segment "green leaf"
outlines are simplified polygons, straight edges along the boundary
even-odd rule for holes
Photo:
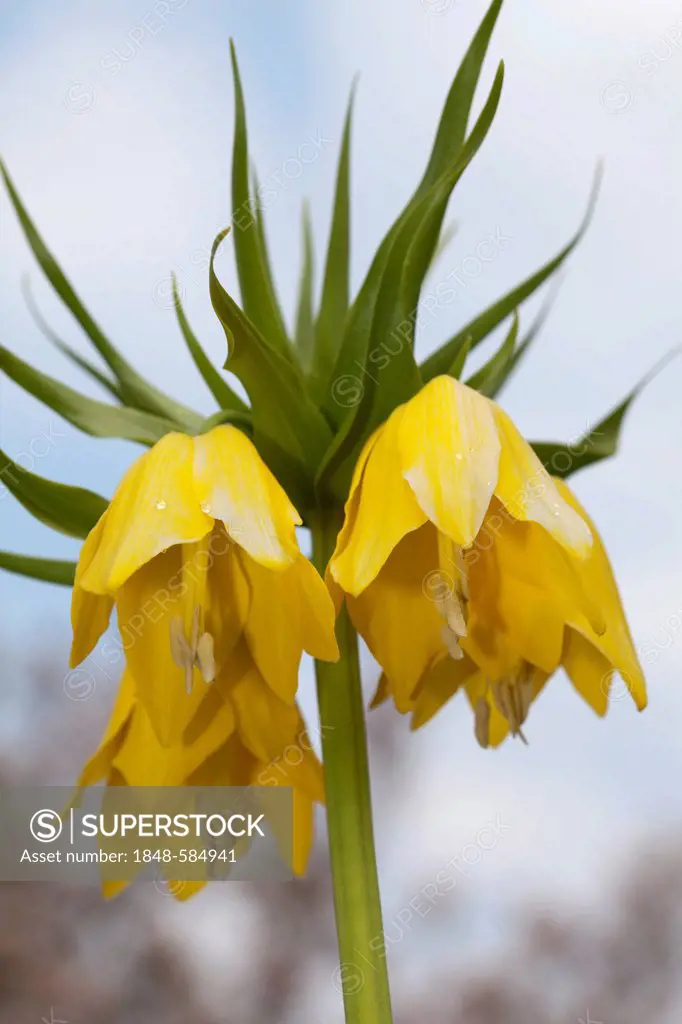
[[[434,268],[439,259],[442,257],[449,247],[456,235],[458,230],[458,223],[454,221],[449,224],[444,226],[441,231],[437,244],[434,250],[429,269],[430,273]]]
[[[313,307],[313,287],[314,261],[312,227],[310,217],[310,212],[308,204],[304,202],[302,219],[303,233],[303,263],[298,295],[295,332],[295,341],[301,364],[306,372],[310,371],[315,341],[315,331]]]
[[[54,482],[45,479],[21,467],[0,449],[0,482],[35,518],[58,531],[77,538],[85,538],[106,509],[108,501],[91,491]]]
[[[500,64],[489,97],[471,133],[454,163],[429,190],[398,227],[376,294],[374,318],[370,332],[370,348],[357,363],[364,371],[364,379],[351,375],[359,384],[359,399],[336,436],[318,475],[318,487],[322,494],[328,486],[337,497],[345,496],[357,450],[371,430],[387,416],[396,405],[409,399],[422,385],[413,354],[414,325],[417,319],[420,289],[428,268],[450,194],[482,144],[490,127],[499,102],[505,68]],[[391,339],[396,351],[386,344]]]
[[[495,388],[490,392],[489,397],[496,398],[518,368],[521,361],[543,328],[556,298],[561,281],[557,277],[551,286],[550,292],[534,320],[513,353],[504,373],[499,379]]]
[[[329,381],[342,340],[349,306],[350,276],[350,153],[351,131],[355,89],[354,83],[348,103],[343,133],[337,175],[332,219],[325,268],[319,314],[317,319],[315,352],[312,377],[315,384],[315,392],[321,396]]]
[[[502,6],[502,0],[493,0],[460,65],[452,84],[442,113],[429,163],[413,200],[429,188],[440,176],[445,168],[451,164],[464,143],[474,97],[493,31]]]
[[[199,433],[203,434],[207,433],[215,427],[224,424],[230,424],[236,426],[249,436],[253,436],[253,424],[251,416],[249,412],[243,412],[228,410],[220,410],[206,418],[203,422]]]
[[[512,326],[500,347],[484,365],[470,378],[464,383],[487,397],[494,397],[512,361],[518,335],[519,325],[518,311],[514,311]]]
[[[117,378],[126,402],[133,407],[166,417],[189,429],[197,426],[201,418],[194,412],[164,394],[142,378],[104,335],[101,329],[88,312],[78,297],[50,251],[44,243],[19,196],[4,165],[0,161],[0,169],[13,205],[28,243],[47,278],[59,296],[81,326]]]
[[[178,429],[177,424],[137,409],[113,406],[87,397],[35,369],[4,347],[0,345],[0,369],[13,381],[79,429],[92,436],[130,440],[148,446],[153,444],[166,434]]]
[[[558,255],[538,271],[504,296],[464,327],[444,345],[425,360],[421,367],[423,377],[426,382],[441,374],[445,374],[463,337],[471,336],[473,349],[481,342],[509,315],[526,299],[532,295],[564,262],[582,238],[591,220],[598,194],[602,169],[598,169],[585,216],[577,233]]]
[[[287,475],[289,487],[309,498],[306,482],[314,473],[331,440],[330,428],[305,391],[300,370],[271,346],[248,317],[227,293],[216,276],[214,265],[216,251],[227,231],[223,231],[216,239],[212,247],[209,275],[210,295],[214,310],[224,329],[228,343],[228,358],[225,365],[241,380],[249,396],[256,440],[265,460],[275,464],[284,457],[287,465],[280,468]]]
[[[53,345],[87,374],[113,395],[118,401],[122,400],[120,390],[117,384],[60,338],[53,330],[43,317],[33,296],[28,275],[22,278],[22,293],[29,313],[40,330]]]
[[[0,551],[0,568],[14,574],[69,587],[73,586],[76,568],[76,563],[69,561],[46,559],[18,554],[12,552]]]
[[[530,442],[531,446],[551,474],[563,478],[567,478],[574,473],[594,463],[612,457],[618,450],[621,430],[625,416],[633,402],[650,382],[659,374],[668,363],[682,353],[682,345],[669,353],[637,384],[621,403],[617,406],[600,422],[576,441],[567,444],[556,442]]]
[[[234,43],[230,41],[235,101],[235,118],[232,165],[232,220],[235,230],[233,236],[237,269],[243,307],[247,316],[275,350],[290,358],[291,348],[271,277],[264,242],[262,223],[259,219],[260,197],[251,198],[249,187],[249,163],[246,118],[243,92]]]
[[[471,348],[471,338],[464,338],[460,344],[459,348],[453,360],[453,362],[449,370],[449,375],[456,379],[460,379]]]
[[[242,413],[247,413],[247,406],[222,377],[205,352],[189,324],[183,308],[174,273],[172,279],[174,304],[179,325],[185,341],[195,364],[206,384],[222,410],[230,410]]]
[[[338,426],[346,417],[344,407],[339,405],[338,382],[357,378],[358,365],[364,366],[379,288],[398,231],[457,158],[465,142],[466,131],[474,96],[483,63],[502,0],[493,1],[456,74],[442,112],[431,153],[424,175],[409,201],[382,241],[351,310],[344,334],[343,341],[333,372],[331,386],[324,397],[323,407],[328,420]],[[429,264],[438,245],[438,238],[447,206],[447,200],[433,226],[434,237],[429,255]]]

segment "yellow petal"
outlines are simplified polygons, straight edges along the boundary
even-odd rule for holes
[[[589,641],[572,629],[567,629],[563,660],[564,667],[574,687],[583,698],[600,716],[604,716],[608,710],[609,696],[613,671],[612,665]]]
[[[579,559],[566,550],[543,527],[531,522],[522,523],[513,519],[503,510],[501,515],[491,517],[499,527],[495,535],[495,547],[502,587],[506,580],[517,581],[523,585],[543,592],[548,606],[559,620],[580,628],[586,627],[601,634],[605,628],[604,616],[597,596],[585,582],[583,568],[591,558]],[[514,631],[513,623],[509,628]]]
[[[127,888],[130,884],[130,880],[122,881],[103,880],[101,884],[101,890],[103,898],[108,901],[114,898]]]
[[[213,527],[213,520],[201,510],[193,485],[193,466],[194,446],[191,438],[173,433],[165,436],[129,469],[118,488],[106,513],[106,519],[97,550],[82,577],[81,586],[92,593],[113,595],[134,573],[160,553],[177,544],[200,541]]]
[[[104,529],[107,513],[105,512],[88,535],[83,545],[75,575],[71,609],[71,619],[73,635],[70,657],[70,668],[76,667],[91,653],[103,633],[107,630],[113,606],[113,598],[90,593],[82,588],[81,582],[84,574],[89,567],[98,549]]]
[[[474,390],[447,376],[441,376],[434,379],[404,406],[400,429],[400,455],[402,472],[425,515],[456,544],[466,547],[472,543],[482,524],[497,482],[500,453],[500,445],[491,403]]]
[[[261,458],[252,442],[239,430],[229,425],[222,425],[194,439],[194,483],[199,502],[214,518],[223,522],[230,537],[257,562],[269,568],[281,568],[291,563],[299,554],[294,527],[301,524],[301,519],[280,485]]]
[[[244,745],[260,760],[267,763],[279,757],[286,746],[296,742],[297,731],[300,727],[300,718],[297,708],[279,699],[263,679],[255,667],[227,690],[220,688],[224,698],[231,701],[236,713],[238,731]],[[219,678],[217,686],[222,686]]]
[[[599,635],[585,623],[575,623],[575,627],[606,657],[621,676],[632,695],[638,709],[643,710],[647,704],[646,681],[637,655],[608,556],[595,525],[568,486],[562,481],[556,480],[557,486],[562,496],[587,522],[595,539],[589,557],[575,564],[584,588],[589,592],[601,610],[605,626],[604,632]]]
[[[208,598],[204,627],[214,639],[214,653],[217,675],[227,662],[241,635],[248,617],[250,598],[250,588],[241,564],[239,549],[228,537],[221,525],[212,536],[210,548],[211,560],[207,578]]]
[[[303,650],[307,650],[318,658],[335,661],[339,656],[334,631],[335,616],[332,600],[325,585],[310,562],[301,555],[293,565],[283,571],[275,572],[262,566],[244,553],[240,553],[240,563],[249,586],[250,602],[244,632],[254,661],[262,675],[275,693],[289,704],[293,703],[297,691],[299,666]]]
[[[352,498],[354,518],[350,531],[342,532],[342,543],[332,557],[330,567],[331,576],[347,594],[357,596],[374,580],[392,551],[405,535],[423,525],[427,517],[419,507],[411,490],[402,475],[399,444],[400,421],[406,407],[402,406],[395,410],[389,419],[379,431],[368,455],[357,494]]]
[[[553,673],[560,664],[564,637],[564,621],[558,614],[547,593],[522,581],[503,576],[503,583],[499,597],[500,614],[508,625],[510,642],[516,655],[549,673]]]
[[[137,696],[144,707],[161,745],[170,746],[179,741],[185,729],[195,714],[208,688],[198,671],[194,670],[191,694],[186,692],[185,671],[174,662],[171,649],[171,623],[177,618],[183,619],[185,610],[181,548],[174,547],[144,566],[128,580],[118,593],[117,604],[119,629],[129,668],[135,681]]]
[[[481,672],[472,676],[465,684],[465,690],[471,706],[474,711],[479,700],[486,700],[489,706],[488,729],[488,746],[494,748],[499,747],[509,734],[509,724],[507,720],[501,713],[496,704],[492,699],[488,682],[486,678]]]
[[[138,704],[133,715],[129,730],[113,762],[130,786],[184,786],[190,777],[209,757],[225,743],[235,729],[235,715],[231,705],[220,698],[216,691],[210,691],[203,700],[210,701],[213,712],[209,725],[191,742],[184,740],[171,747],[161,747],[144,708]]]
[[[129,672],[125,671],[121,680],[113,710],[104,734],[97,751],[88,761],[82,771],[78,781],[78,787],[94,785],[108,775],[114,760],[125,738],[135,703],[134,683]]]
[[[585,557],[592,547],[592,536],[585,520],[563,499],[554,482],[532,449],[523,438],[509,417],[498,405],[492,404],[502,445],[499,474],[495,493],[515,519],[524,521],[529,520],[536,522],[554,536],[559,543],[579,557]]]
[[[430,720],[478,670],[468,657],[456,661],[447,656],[434,664],[423,676],[413,702],[411,725],[412,731],[420,728]]]
[[[311,800],[322,803],[325,799],[324,779],[322,765],[314,751],[303,718],[299,715],[299,723],[294,740],[282,748],[278,756],[260,767],[254,774],[252,784],[259,786],[277,786],[292,787],[306,794]]]
[[[305,756],[301,762],[294,762],[293,756],[283,757],[275,763],[257,766],[250,784],[257,786],[291,787],[292,801],[292,813],[291,830],[276,812],[279,805],[272,804],[273,813],[268,816],[268,823],[272,828],[281,854],[296,875],[304,875],[314,840],[314,802],[323,799],[322,776],[321,765],[310,749],[306,747]],[[262,797],[266,810],[269,801]],[[313,783],[312,790],[310,785],[311,779]]]
[[[386,676],[385,673],[382,672],[377,684],[375,692],[370,702],[369,709],[375,709],[388,700],[391,694],[390,685]]]
[[[465,560],[467,566],[470,598],[467,636],[460,640],[460,646],[490,679],[502,678],[512,671],[518,663],[519,656],[514,644],[514,638],[500,612],[499,599],[503,582],[498,559],[498,545],[479,538],[475,546],[467,551]]]
[[[251,785],[256,763],[251,751],[246,750],[236,731],[226,743],[211,755],[192,775],[188,780],[187,784],[191,786],[246,786]]]
[[[311,799],[304,793],[295,788],[292,795],[293,801],[293,847],[292,870],[298,876],[304,876],[307,867],[314,840],[314,805]]]
[[[361,486],[368,459],[384,427],[380,425],[371,435],[365,443],[362,449],[354,468],[348,497],[345,503],[343,523],[336,542],[333,558],[340,556],[347,546],[354,530],[361,497]]]
[[[403,714],[409,710],[410,697],[420,678],[433,659],[445,650],[441,636],[443,619],[429,593],[428,584],[429,574],[437,571],[438,558],[436,530],[428,524],[402,538],[373,582],[359,597],[349,597],[347,601],[351,619],[386,675],[398,710]]]
[[[313,657],[319,660],[336,661],[340,656],[335,634],[335,610],[333,600],[327,587],[314,566],[302,553],[291,568],[281,575],[283,584],[290,578],[292,587],[290,602],[296,601],[299,609],[299,638],[302,648]]]

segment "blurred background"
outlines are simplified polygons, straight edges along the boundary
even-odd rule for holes
[[[529,748],[509,741],[498,753],[478,749],[465,701],[456,700],[416,736],[390,708],[371,715],[371,739],[386,942],[400,1024],[581,1024],[680,1021],[682,940],[682,690],[682,537],[681,362],[671,364],[632,407],[617,458],[574,477],[575,489],[596,520],[611,555],[650,688],[650,708],[640,716],[617,685],[606,721],[599,721],[559,677],[533,709],[527,729]],[[375,247],[421,175],[450,79],[487,6],[480,0],[348,0],[343,4],[250,5],[212,0],[119,0],[115,5],[2,3],[0,148],[28,209],[91,312],[144,374],[208,415],[214,408],[183,347],[172,306],[169,272],[177,273],[189,322],[218,363],[224,361],[225,340],[207,299],[207,261],[212,238],[230,221],[229,174],[233,114],[227,39],[236,41],[245,86],[251,149],[261,179],[277,194],[265,213],[283,308],[293,313],[301,253],[300,218],[303,199],[311,201],[317,254],[324,253],[344,108],[353,74],[360,73],[353,141],[353,270],[358,285]],[[482,99],[500,56],[508,68],[501,106],[491,134],[454,195],[455,236],[433,271],[433,282],[458,280],[455,300],[434,310],[417,340],[422,355],[562,248],[581,221],[597,160],[605,161],[605,179],[593,224],[568,267],[544,333],[501,401],[531,439],[571,440],[595,424],[663,354],[682,341],[680,300],[682,52],[682,8],[673,1],[506,0],[484,75]],[[0,1022],[260,1024],[334,1024],[342,1020],[322,820],[319,850],[305,882],[279,886],[215,885],[181,906],[161,887],[141,883],[109,905],[88,889],[0,884]],[[118,682],[111,666],[94,659],[80,676],[67,673],[68,591],[0,574],[0,781],[70,782],[98,740]],[[90,440],[1,379],[0,446],[37,474],[109,493],[139,449],[122,442]],[[39,307],[63,338],[86,353],[77,328],[40,277],[4,194],[0,198],[0,293],[4,343],[41,369],[96,397],[96,389],[46,343],[26,310],[19,285],[27,272]],[[0,548],[74,558],[78,547],[33,521],[1,488]],[[224,283],[237,289],[227,244],[217,267]],[[303,703],[313,720],[312,673],[303,667]],[[449,863],[454,886],[433,896],[434,882]],[[477,248],[493,236],[496,256],[478,267]],[[539,298],[522,309],[522,329],[538,308]],[[370,690],[377,672],[367,657],[365,677]]]

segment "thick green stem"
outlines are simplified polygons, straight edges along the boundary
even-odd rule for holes
[[[363,699],[361,688],[357,636],[344,607],[337,621],[337,635],[341,656],[337,663],[316,662],[316,670],[326,789],[328,830],[340,961],[333,978],[334,985],[343,994],[346,1024],[391,1024],[392,1019],[374,841]],[[334,546],[339,524],[338,516],[329,514],[313,524],[313,556],[318,569],[323,573]]]

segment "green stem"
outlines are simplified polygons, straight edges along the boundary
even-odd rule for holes
[[[316,671],[326,790],[328,830],[340,962],[334,974],[334,985],[343,994],[346,1024],[391,1024],[392,1019],[374,840],[363,698],[361,689],[357,637],[344,606],[337,620],[337,635],[341,656],[337,663],[316,662]],[[323,573],[334,546],[340,524],[338,515],[326,515],[313,524],[313,557],[319,571]]]

